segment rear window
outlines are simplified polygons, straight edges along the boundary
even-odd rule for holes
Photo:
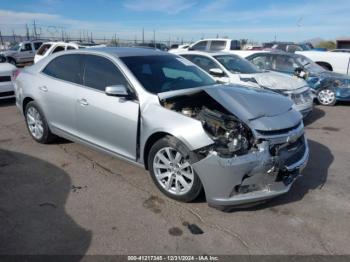
[[[45,44],[41,45],[41,46],[37,52],[38,55],[42,55],[42,56],[46,54],[44,53],[46,53],[49,48],[50,50],[51,44]]]
[[[206,47],[208,42],[206,41],[203,41],[199,42],[193,46],[192,47],[191,49],[194,50],[206,50]]]
[[[58,57],[54,59],[46,66],[42,72],[47,75],[63,80],[68,81],[74,83],[81,84],[81,79],[82,65],[81,61],[82,55],[74,54],[70,54],[72,55],[63,55]]]
[[[232,40],[231,43],[230,50],[239,50],[241,49],[240,42],[237,40]]]
[[[225,49],[226,45],[226,41],[211,41],[210,50],[213,51],[220,51]]]

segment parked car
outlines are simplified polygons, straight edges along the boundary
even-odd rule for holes
[[[142,47],[146,47],[158,49],[164,51],[168,51],[169,49],[165,44],[161,43],[139,43],[141,44],[137,44],[137,46]]]
[[[185,49],[185,50],[191,45],[189,44],[173,44],[172,46],[171,44],[170,50],[174,49],[178,49],[180,50]]]
[[[332,52],[326,51],[328,52],[312,51],[300,51],[296,52],[296,53],[304,56],[310,59],[325,69],[329,71],[333,71],[338,73],[350,75],[350,53],[340,52]]]
[[[33,62],[36,51],[37,50],[38,50],[43,42],[38,40],[39,41],[25,41],[13,46],[9,49],[5,51],[0,52],[0,54],[4,55],[7,59],[8,62],[14,65],[29,63]]]
[[[305,117],[313,110],[313,96],[307,83],[302,79],[279,73],[261,70],[247,60],[233,54],[221,52],[210,52],[210,53],[195,51],[191,51],[189,52],[177,53],[194,63],[210,74],[217,80],[223,83],[246,85],[267,89],[289,97],[294,103],[294,108],[298,111]]]
[[[16,73],[17,68],[13,65],[7,62],[6,56],[0,55],[0,100],[3,99],[13,98],[14,96],[14,88],[12,80],[13,75],[17,74]]]
[[[186,50],[199,51],[222,51],[239,50],[241,49],[240,42],[241,41],[229,39],[222,39],[216,38],[218,39],[206,39],[200,40],[192,44],[187,48],[182,48]],[[174,49],[176,50],[171,50],[169,51],[175,53],[179,50]]]
[[[297,51],[311,50],[313,49],[313,45],[310,43],[303,43],[285,42],[269,42],[267,43],[263,43],[263,48],[266,49],[278,50],[282,51],[289,52],[293,53]]]
[[[145,167],[150,173],[156,185],[165,195],[180,201],[193,201],[204,188],[208,204],[216,206],[234,205],[262,201],[286,193],[307,163],[309,152],[301,115],[293,109],[291,100],[275,93],[252,88],[238,87],[230,88],[217,84],[213,78],[188,60],[175,55],[150,49],[138,48],[100,48],[57,53],[30,67],[25,68],[16,78],[16,102],[19,109],[23,113],[30,134],[35,141],[45,143],[52,141],[56,135],[82,143]]]
[[[54,53],[60,52],[63,51],[79,49],[79,45],[75,43],[61,42],[46,42],[42,44],[35,55],[34,59],[34,63],[36,63],[40,60]]]
[[[291,75],[296,75],[305,79],[309,85],[314,91],[319,102],[323,105],[335,105],[337,101],[350,101],[350,77],[346,75],[328,71],[308,58],[298,54],[270,52],[272,53],[256,53],[246,57],[250,61],[261,69],[266,70],[270,70],[288,74]]]

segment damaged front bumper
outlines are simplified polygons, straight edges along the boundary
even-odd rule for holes
[[[208,204],[214,206],[228,206],[243,205],[255,202],[259,202],[288,192],[295,180],[306,165],[309,155],[309,149],[304,135],[302,135],[297,142],[285,144],[285,148],[278,155],[274,156],[271,152],[272,145],[269,141],[265,141],[260,144],[258,150],[248,154],[231,158],[222,158],[215,152],[211,152],[203,159],[193,164],[193,167],[200,178],[205,191]]]

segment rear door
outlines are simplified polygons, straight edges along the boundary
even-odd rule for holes
[[[25,43],[21,46],[20,51],[20,52],[18,56],[18,62],[22,63],[27,62],[33,61],[34,57],[35,54],[33,50],[32,43]]]
[[[131,99],[109,96],[105,95],[105,87],[115,85],[123,85],[131,89],[130,84],[114,62],[108,58],[98,55],[84,55],[84,70],[83,83],[84,87],[80,87],[78,93],[78,100],[76,104],[77,117],[77,121],[80,137],[86,141],[101,148],[111,152],[116,153],[132,160],[136,160],[137,133],[139,112],[139,102],[135,99]]]
[[[82,56],[78,54],[67,54],[55,58],[42,70],[41,79],[38,84],[38,88],[41,98],[39,102],[42,107],[51,127],[68,133],[72,135],[77,135],[76,113],[77,90],[82,81],[82,66],[81,62]]]

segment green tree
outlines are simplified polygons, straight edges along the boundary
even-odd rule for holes
[[[336,47],[336,43],[333,41],[323,41],[321,42],[314,47],[319,48],[325,48],[329,50],[335,49]]]

